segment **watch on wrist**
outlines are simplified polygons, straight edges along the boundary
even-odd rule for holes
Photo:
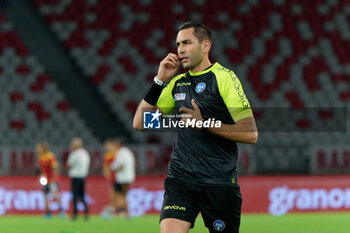
[[[154,81],[156,84],[164,87],[165,86],[165,82],[158,79],[156,75],[154,78]]]

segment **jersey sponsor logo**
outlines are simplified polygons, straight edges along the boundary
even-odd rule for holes
[[[177,83],[176,85],[177,87],[180,86],[190,86],[191,84],[191,82],[185,82],[181,83]]]
[[[187,93],[178,93],[174,95],[174,100],[176,101],[185,100],[186,94]]]
[[[157,111],[145,111],[143,114],[143,123],[144,129],[160,129],[161,125],[161,114],[158,109]]]
[[[195,89],[197,93],[200,93],[204,91],[206,87],[206,84],[204,82],[200,82],[202,83],[197,84],[196,89]]]
[[[243,108],[246,109],[250,108],[249,102],[247,100],[243,100],[245,101],[242,101]]]
[[[216,219],[213,223],[213,227],[216,231],[220,232],[224,230],[225,226],[225,225],[224,221],[223,221],[219,219],[217,221]]]
[[[232,70],[227,69],[223,67],[219,67],[218,70],[222,70],[230,74],[231,80],[233,81],[234,85],[235,88],[239,96],[242,101],[243,108],[246,109],[250,108],[250,105],[247,99],[240,82],[235,74]]]
[[[170,206],[170,205],[167,206],[166,207],[165,205],[164,210],[175,210],[186,211],[186,207],[182,207],[174,205]]]

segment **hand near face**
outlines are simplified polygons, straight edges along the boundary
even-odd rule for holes
[[[169,53],[160,63],[158,71],[157,78],[161,81],[165,82],[167,81],[176,74],[177,71],[180,64],[179,58],[178,55],[171,53]]]

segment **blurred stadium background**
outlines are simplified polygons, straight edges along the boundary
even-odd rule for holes
[[[23,212],[16,201],[17,190],[41,190],[34,177],[37,159],[33,146],[40,140],[47,140],[59,161],[62,175],[67,175],[63,167],[67,158],[69,141],[74,136],[81,136],[91,155],[91,192],[95,192],[91,204],[98,203],[95,214],[102,205],[97,199],[108,194],[93,191],[101,182],[103,142],[106,138],[121,136],[136,154],[138,179],[134,187],[134,196],[148,194],[153,206],[134,215],[159,212],[162,184],[175,140],[174,133],[140,133],[132,129],[132,118],[138,104],[143,97],[155,75],[160,61],[169,51],[176,52],[175,41],[178,26],[185,21],[194,20],[201,21],[212,29],[214,37],[211,59],[234,70],[239,78],[252,105],[260,132],[258,142],[256,146],[240,145],[239,172],[242,177],[242,193],[248,197],[243,207],[245,213],[267,213],[280,215],[289,212],[334,211],[350,209],[350,164],[350,117],[350,2],[346,0],[180,0],[127,0],[1,0],[0,21],[0,198],[0,214],[40,213],[40,208],[28,208]],[[287,212],[282,205],[273,208],[273,197],[287,202]],[[14,195],[6,200],[5,193],[11,191]],[[69,190],[68,181],[64,180],[63,188]]]

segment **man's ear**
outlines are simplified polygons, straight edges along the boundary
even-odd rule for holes
[[[204,40],[202,43],[203,47],[203,51],[206,53],[210,53],[209,52],[211,48],[211,42],[208,40]]]

